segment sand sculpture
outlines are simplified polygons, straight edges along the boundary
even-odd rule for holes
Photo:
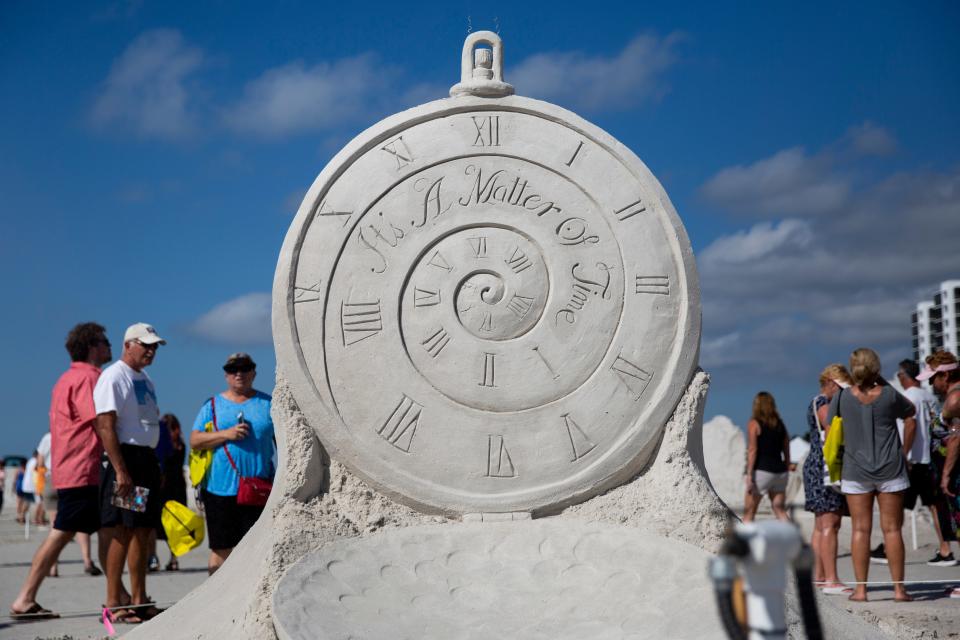
[[[700,434],[708,377],[697,369],[700,334],[699,290],[693,256],[683,225],[658,181],[633,153],[601,129],[555,105],[513,95],[503,76],[503,45],[496,33],[480,32],[469,35],[462,52],[461,77],[451,96],[389,117],[359,135],[326,166],[308,192],[282,248],[274,285],[274,334],[279,363],[273,408],[282,464],[267,511],[222,569],[174,608],[178,619],[194,620],[188,633],[164,615],[130,636],[312,638],[591,637],[598,638],[721,637],[706,576],[706,557],[719,543],[728,514],[704,474]],[[697,620],[673,617],[697,607]]]

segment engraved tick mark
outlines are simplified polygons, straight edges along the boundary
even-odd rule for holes
[[[573,154],[570,158],[565,164],[569,167],[573,164],[584,144],[584,142],[580,141],[576,149]]]
[[[428,262],[429,265],[443,270],[449,273],[454,269],[447,261],[441,253],[437,250]]]
[[[532,262],[520,248],[516,246],[509,257],[505,257],[504,261],[514,272],[518,274],[532,266]]]
[[[399,170],[412,162],[414,158],[402,136],[399,137],[385,144],[381,149],[394,157],[397,163],[396,169]]]
[[[404,452],[409,453],[413,438],[418,428],[423,406],[404,394],[403,393],[401,400],[385,421],[376,431],[379,435],[396,448]]]
[[[611,368],[617,375],[621,381],[634,398],[635,401],[640,398],[653,376],[653,372],[647,372],[633,363],[619,355],[611,366]]]
[[[596,445],[590,440],[576,422],[571,418],[569,412],[562,415],[569,440],[572,450],[572,455],[571,462],[576,462],[594,449]]]
[[[495,380],[495,354],[486,352],[485,351],[484,356],[483,373],[481,382],[478,383],[478,386],[489,387],[491,388],[496,387]]]
[[[669,276],[643,276],[637,275],[635,283],[635,292],[639,294],[650,294],[669,295]]]
[[[508,309],[518,317],[518,319],[522,319],[529,311],[532,308],[535,298],[522,296],[518,294],[514,294],[510,301],[506,305]]]
[[[343,222],[341,226],[344,227],[348,224],[352,216],[353,211],[338,211],[331,209],[327,211],[323,210],[328,207],[326,200],[322,200],[316,206],[313,213],[314,217],[320,216],[325,217],[329,217],[331,216],[339,218],[343,218]]]
[[[502,435],[488,435],[488,445],[487,468],[486,477],[507,478],[516,477],[517,473],[508,450],[506,446]]]
[[[554,369],[541,352],[539,345],[532,347],[532,350],[538,355],[540,359],[551,374],[553,379],[556,380],[560,378],[560,374]]]
[[[614,211],[614,213],[618,220],[622,222],[642,212],[646,211],[646,206],[642,204],[642,199],[640,199]]]
[[[319,282],[307,287],[295,286],[293,304],[316,301],[320,300],[321,294],[321,283]]]
[[[445,328],[441,327],[421,342],[421,344],[430,356],[435,359],[438,356],[451,340]]]
[[[380,333],[382,329],[382,322],[380,304],[379,299],[373,302],[355,303],[341,302],[341,317],[342,337],[344,346],[349,346]]]
[[[432,290],[415,287],[414,292],[414,307],[425,307],[438,305],[441,301],[439,290]]]
[[[474,252],[474,257],[477,259],[482,259],[487,257],[487,239],[484,235],[479,237],[472,237],[468,238],[471,246]]]

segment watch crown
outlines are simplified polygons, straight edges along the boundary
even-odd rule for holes
[[[501,39],[496,33],[489,31],[479,31],[469,35],[466,39],[463,47],[461,59],[461,81],[450,89],[451,98],[466,95],[491,98],[505,97],[514,94],[514,87],[503,81],[503,44]],[[487,44],[491,48],[479,48],[479,44]]]

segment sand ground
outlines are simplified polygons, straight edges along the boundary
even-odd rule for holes
[[[26,623],[10,621],[5,615],[24,577],[33,553],[46,533],[32,530],[30,540],[24,540],[23,528],[15,523],[10,509],[5,508],[0,517],[0,607],[0,639],[69,639],[106,638],[107,634],[96,613],[104,594],[105,582],[102,577],[89,577],[84,574],[78,545],[72,543],[65,549],[60,567],[60,577],[45,580],[38,598],[43,605],[63,614],[61,619]],[[917,602],[905,604],[894,603],[889,586],[871,586],[869,603],[850,603],[843,597],[821,597],[821,606],[846,610],[869,621],[890,637],[903,638],[960,638],[960,601],[944,597],[945,585],[935,583],[941,580],[956,580],[960,586],[960,567],[946,568],[930,567],[925,563],[935,552],[934,535],[926,519],[917,518],[918,550],[912,550],[909,511],[904,531],[907,548],[906,580],[919,583],[909,586]],[[148,593],[161,605],[175,601],[203,582],[206,577],[206,547],[202,546],[180,559],[181,571],[152,573],[148,578]],[[853,573],[849,555],[849,522],[845,520],[841,531],[839,571],[844,580],[853,580]],[[886,566],[872,564],[869,579],[880,581],[890,580]],[[811,515],[798,510],[795,515],[805,535],[809,536],[812,525]],[[161,565],[169,558],[166,549],[161,547]],[[874,540],[879,542],[879,527],[874,527]],[[127,629],[118,625],[118,636]]]

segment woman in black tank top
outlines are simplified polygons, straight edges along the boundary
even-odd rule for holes
[[[754,400],[752,416],[747,425],[747,440],[746,491],[744,503],[744,522],[752,522],[763,495],[767,494],[770,498],[774,514],[778,520],[789,520],[785,507],[789,461],[789,436],[783,422],[778,413],[773,396],[766,392],[759,392]]]

